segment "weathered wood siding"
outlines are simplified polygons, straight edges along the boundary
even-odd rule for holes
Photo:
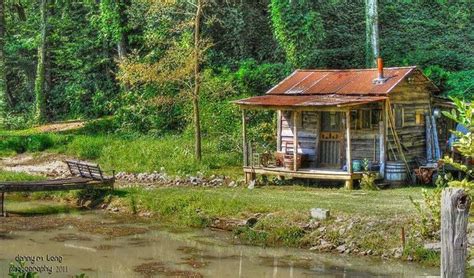
[[[428,88],[426,79],[419,73],[415,72],[412,76],[408,77],[395,88],[392,91],[389,96],[392,108],[399,107],[403,109],[403,125],[395,129],[400,139],[407,160],[413,161],[415,157],[426,157],[426,136],[424,116],[427,113],[431,113],[431,94]],[[318,147],[321,124],[321,112],[301,112],[297,122],[298,138],[298,153],[307,154],[309,161],[309,166],[313,167],[317,166],[319,151]],[[372,161],[376,161],[380,160],[380,142],[381,138],[380,129],[377,125],[370,128],[358,129],[351,128],[351,158],[361,160],[366,158]],[[278,121],[279,128],[278,141],[279,151],[285,151],[285,147],[287,143],[292,147],[293,137],[293,120],[291,111],[281,111]],[[388,128],[387,137],[386,152],[389,160],[394,160],[394,152],[399,160],[400,158],[391,132]],[[379,103],[373,103],[364,105],[360,107],[354,107],[354,110],[363,109],[378,109],[383,116],[383,104]],[[416,123],[416,114],[423,114],[423,122]],[[440,136],[440,141],[445,141],[447,136]],[[343,143],[345,149],[346,141],[345,137]],[[383,126],[389,126],[386,121]],[[345,158],[345,152],[343,152],[343,161]]]
[[[379,159],[379,154],[380,150],[379,145],[379,129],[380,128],[376,127],[373,129],[355,130],[351,130],[351,144],[352,148],[351,151],[352,159],[362,160],[366,158],[370,161],[376,160],[377,162]]]
[[[379,129],[378,125],[375,125],[369,128],[357,129],[351,129],[351,155],[353,160],[362,160],[366,158],[370,161],[378,161],[380,154],[380,146],[379,142],[380,138]],[[370,103],[372,104],[367,104],[359,108],[374,110],[375,109],[380,110],[380,113],[382,113],[382,104],[378,103]]]
[[[392,105],[392,109],[396,106],[402,107],[404,116],[403,127],[396,128],[399,137],[406,156],[407,160],[411,161],[416,157],[426,157],[426,137],[425,124],[424,119],[421,124],[416,124],[416,115],[417,111],[424,114],[431,112],[430,105],[431,96],[426,83],[426,79],[418,73],[416,73],[407,78],[396,87],[389,95],[390,101]],[[396,153],[399,159],[391,132],[389,130],[387,139],[388,141],[387,151],[389,159],[393,159],[392,150]]]
[[[316,162],[317,149],[317,141],[320,125],[320,112],[308,112],[300,112],[297,129],[298,131],[298,153],[306,154],[308,158],[310,166],[315,166]],[[282,111],[280,120],[281,132],[279,139],[281,144],[280,151],[286,151],[286,145],[292,146],[293,138],[293,129],[292,112],[288,111]]]

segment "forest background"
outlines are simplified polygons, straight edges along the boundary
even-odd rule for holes
[[[252,1],[226,0],[167,1],[163,0],[90,0],[78,1],[44,0],[36,1],[0,0],[0,123],[4,129],[22,129],[41,123],[77,119],[104,119],[89,130],[124,137],[168,137],[192,138],[196,132],[195,125],[197,107],[200,136],[217,152],[235,154],[234,164],[240,154],[240,112],[231,100],[264,93],[297,68],[328,68],[335,69],[373,67],[366,38],[366,1],[256,0]],[[378,9],[381,53],[387,67],[417,65],[439,86],[442,96],[452,96],[471,101],[474,89],[473,6],[471,1],[396,1],[380,0]],[[252,116],[253,128],[249,131],[254,140],[271,144],[273,127],[270,113],[259,113]]]

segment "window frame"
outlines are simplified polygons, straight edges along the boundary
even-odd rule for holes
[[[416,109],[415,112],[415,125],[418,126],[424,126],[425,124],[425,111],[422,109]],[[420,121],[417,120],[420,119]]]
[[[401,105],[395,105],[392,110],[392,111],[394,118],[394,122],[395,128],[401,128],[405,127],[405,110],[403,106]],[[401,117],[399,120],[398,115]],[[398,114],[398,110],[399,111],[401,112]]]

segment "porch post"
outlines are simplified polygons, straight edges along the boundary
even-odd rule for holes
[[[347,172],[352,175],[352,168],[351,147],[351,141],[350,128],[351,124],[350,117],[350,110],[349,110],[345,112],[346,120],[346,160]],[[351,176],[345,183],[346,188],[352,190],[353,188],[353,181]]]
[[[282,115],[282,111],[280,110],[279,110],[277,112],[277,150],[279,153],[282,149],[281,138],[281,126],[282,118],[281,120]]]
[[[380,164],[379,173],[380,177],[384,177],[385,166],[386,160],[386,135],[387,137],[386,130],[386,120],[385,103],[382,103],[382,119],[379,123],[379,134],[380,138],[379,143],[379,166]]]
[[[246,116],[245,109],[242,109],[242,128],[243,146],[243,166],[246,167],[248,166],[248,148],[247,139],[246,120]]]
[[[299,112],[297,111],[293,111],[293,148],[294,158],[293,156],[294,161],[293,170],[296,171],[298,170],[297,163],[298,145],[298,136],[297,132],[298,132],[297,128],[298,116]]]

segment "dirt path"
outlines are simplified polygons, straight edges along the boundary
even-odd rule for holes
[[[64,155],[47,153],[41,153],[39,154],[21,154],[11,157],[4,158],[0,158],[0,170],[15,172],[24,172],[35,175],[41,175],[51,177],[65,177],[69,175],[69,172],[67,166],[63,161],[69,158]]]
[[[36,127],[35,130],[39,131],[40,132],[58,132],[71,130],[78,129],[84,127],[84,126],[86,122],[82,121],[78,120],[80,121],[70,121],[66,122],[54,123],[49,124]]]

